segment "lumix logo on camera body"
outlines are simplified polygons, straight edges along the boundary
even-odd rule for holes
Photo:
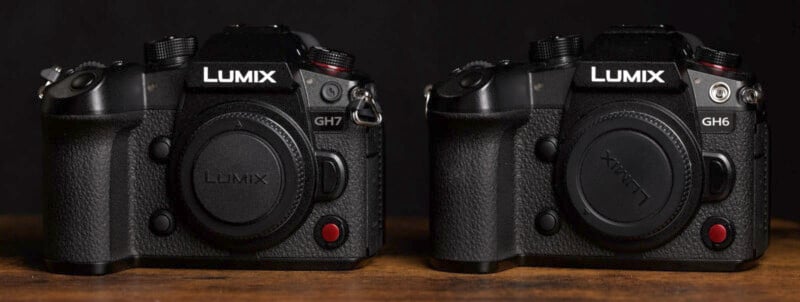
[[[217,70],[215,74],[209,73],[209,67],[205,66],[203,68],[203,83],[273,83],[277,83],[273,76],[276,72],[275,70],[248,70],[244,71],[240,70]]]
[[[602,88],[648,90],[668,90],[677,91],[683,89],[685,85],[674,62],[647,62],[625,61],[586,61],[577,63],[575,74],[573,80],[576,87],[591,88]]]
[[[597,75],[597,66],[591,66],[591,81],[594,82],[625,83],[651,83],[656,82],[661,83],[665,83],[664,79],[661,78],[665,71],[665,70],[632,70],[618,69],[613,71],[609,69],[605,70],[605,72],[600,76]]]
[[[189,67],[186,84],[189,88],[212,89],[237,89],[241,88],[253,90],[292,90],[298,87],[297,83],[294,80],[288,66],[284,63],[258,62],[201,62],[192,63]]]

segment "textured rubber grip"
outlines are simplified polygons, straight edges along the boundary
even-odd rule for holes
[[[111,244],[112,212],[116,209],[127,209],[127,198],[117,198],[121,196],[127,196],[127,132],[141,119],[141,113],[128,113],[124,114],[67,116],[43,115],[44,142],[43,163],[44,172],[43,182],[45,246],[45,258],[52,261],[76,263],[93,263],[110,261],[115,257]],[[122,221],[113,221],[114,225],[128,226]]]
[[[431,237],[433,245],[433,255],[435,259],[455,261],[495,261],[509,257],[513,254],[514,234],[513,210],[514,206],[514,136],[516,128],[521,124],[504,117],[461,118],[456,116],[440,117],[434,114],[429,117],[430,122],[431,174]]]

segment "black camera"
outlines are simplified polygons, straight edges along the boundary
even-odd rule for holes
[[[430,130],[431,160],[431,227],[433,246],[432,266],[440,270],[487,273],[518,265],[538,265],[648,269],[730,271],[750,268],[766,249],[769,235],[768,130],[761,89],[751,73],[740,69],[740,55],[704,47],[696,37],[667,26],[618,26],[601,33],[584,52],[580,35],[557,36],[531,43],[529,64],[475,61],[453,71],[449,78],[427,89],[427,114]]]
[[[137,266],[157,266],[289,269],[351,269],[378,251],[383,243],[383,140],[382,117],[371,78],[355,70],[353,55],[320,47],[311,35],[291,31],[285,26],[259,27],[234,25],[211,37],[198,49],[195,37],[170,37],[144,44],[146,64],[87,62],[66,71],[56,67],[41,72],[48,82],[41,88],[44,139],[45,257],[49,271],[82,274],[102,274]]]

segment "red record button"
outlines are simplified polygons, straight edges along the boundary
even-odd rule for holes
[[[339,238],[340,236],[340,227],[333,223],[328,223],[323,226],[321,231],[322,239],[327,242],[330,243],[336,242]]]
[[[318,245],[325,249],[334,249],[339,247],[344,244],[348,236],[348,229],[346,221],[340,217],[333,215],[329,215],[323,217],[318,220],[315,226],[314,239]]]
[[[701,239],[706,246],[710,249],[719,251],[725,249],[731,245],[735,238],[735,228],[733,222],[721,217],[709,217],[703,224],[700,234],[701,235]]]
[[[714,224],[709,228],[708,233],[708,237],[711,242],[717,244],[723,243],[727,238],[728,234],[727,228],[724,225],[720,224]]]

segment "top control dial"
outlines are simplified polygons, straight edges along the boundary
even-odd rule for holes
[[[347,72],[352,70],[355,65],[355,57],[349,53],[320,47],[312,47],[308,53],[308,57],[312,64],[330,70],[341,72]]]
[[[695,59],[702,64],[714,68],[723,70],[734,69],[738,68],[741,63],[741,57],[739,54],[722,51],[703,46],[699,46],[695,52]]]

